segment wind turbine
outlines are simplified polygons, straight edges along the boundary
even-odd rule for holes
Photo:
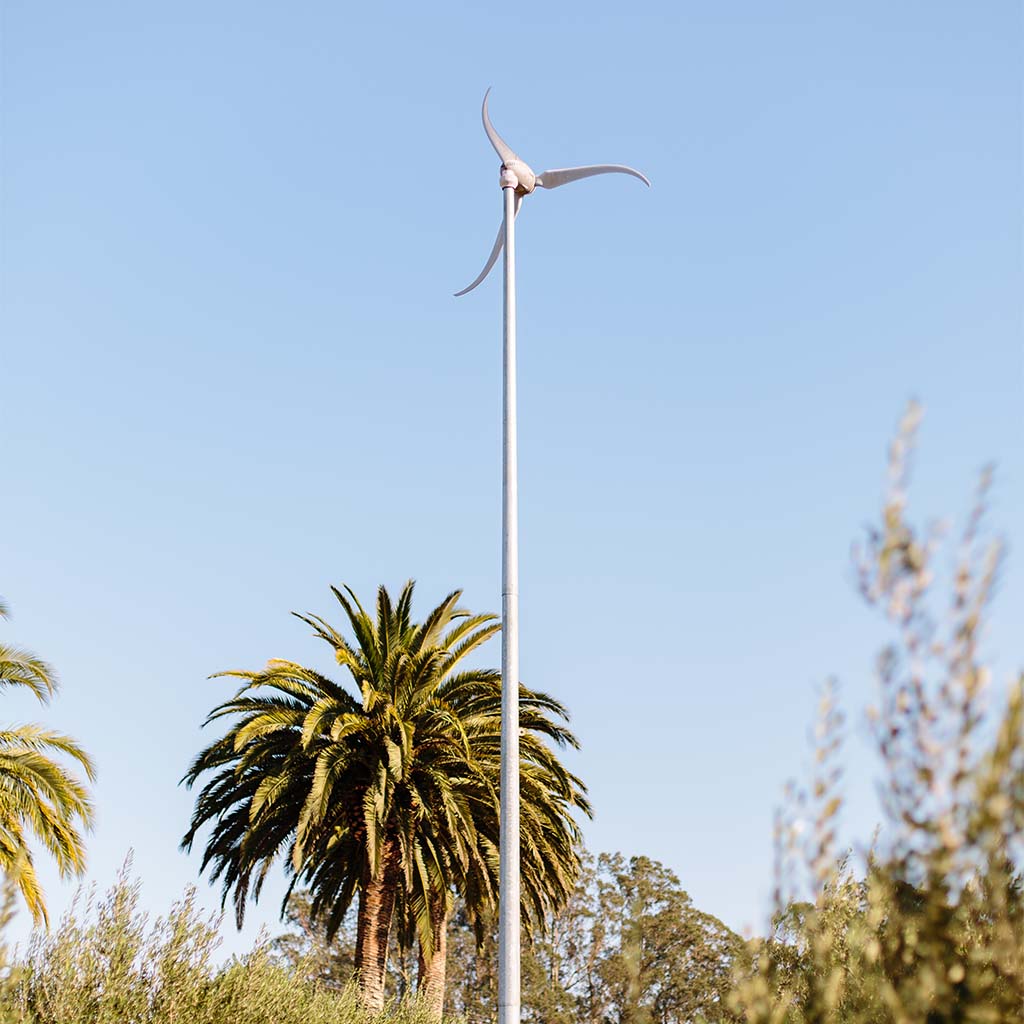
[[[495,130],[488,115],[488,89],[483,99],[482,118],[486,134],[502,162],[500,180],[503,197],[503,221],[488,260],[478,277],[455,296],[468,294],[486,278],[504,247],[503,382],[503,547],[502,570],[502,683],[499,884],[499,1024],[520,1024],[520,863],[518,569],[518,534],[516,394],[516,324],[514,223],[524,197],[538,188],[552,189],[590,176],[613,173],[627,174],[651,184],[641,172],[623,165],[602,164],[544,171],[538,175],[520,159]]]

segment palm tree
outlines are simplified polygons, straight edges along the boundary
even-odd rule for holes
[[[304,884],[312,893],[312,910],[333,934],[358,895],[356,962],[362,1002],[372,1012],[383,1007],[388,936],[397,919],[400,943],[420,942],[420,990],[439,1018],[443,996],[445,930],[454,892],[464,894],[470,914],[481,920],[495,905],[497,886],[500,677],[493,669],[465,668],[465,659],[501,628],[491,615],[473,615],[457,606],[462,592],[453,592],[418,625],[411,620],[413,584],[409,582],[394,603],[384,586],[378,590],[375,620],[369,616],[350,589],[332,590],[345,612],[355,643],[318,616],[297,616],[327,642],[350,676],[351,691],[313,670],[291,662],[271,661],[263,671],[224,673],[246,680],[236,695],[213,710],[207,721],[231,720],[227,733],[200,753],[183,780],[190,786],[207,773],[183,846],[190,848],[202,826],[212,823],[201,866],[222,882],[222,900],[232,899],[239,924],[249,897],[256,898],[275,859],[286,854],[292,885]],[[546,742],[576,744],[569,730],[548,716],[565,719],[565,709],[550,697],[520,687],[523,764],[524,914],[531,923],[567,897],[578,869],[573,807],[589,813],[582,783],[564,769]]]
[[[49,924],[43,893],[35,869],[29,839],[33,835],[55,860],[62,878],[84,873],[85,855],[82,830],[92,827],[93,809],[86,786],[54,756],[65,756],[78,764],[91,782],[95,777],[92,761],[73,739],[36,724],[0,728],[0,869],[18,884],[35,923]],[[57,690],[56,677],[48,664],[27,651],[0,644],[0,687],[22,687],[33,693],[44,705]],[[7,618],[10,612],[0,601],[0,617]]]

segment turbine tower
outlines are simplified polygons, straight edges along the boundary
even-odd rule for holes
[[[503,221],[486,264],[475,280],[455,296],[467,295],[485,279],[504,248],[503,379],[503,545],[502,568],[502,676],[499,889],[499,1024],[520,1024],[520,929],[521,913],[520,870],[518,562],[516,319],[514,222],[524,198],[537,188],[552,189],[594,175],[618,173],[634,176],[649,186],[650,182],[641,172],[623,165],[604,164],[549,170],[537,175],[498,134],[491,123],[488,111],[488,88],[482,103],[483,128],[501,161],[500,181],[503,197]]]

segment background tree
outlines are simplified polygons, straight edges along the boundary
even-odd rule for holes
[[[595,926],[602,946],[595,966],[601,983],[603,1019],[620,1024],[681,1024],[698,1019],[723,1020],[732,1017],[725,1003],[730,990],[733,965],[743,949],[742,940],[715,918],[696,909],[671,870],[645,857],[624,858],[619,854],[598,858]],[[598,1007],[590,1008],[590,1020],[598,1016]]]
[[[271,948],[277,960],[292,971],[333,991],[341,991],[353,983],[356,967],[355,946],[356,934],[349,915],[331,938],[327,936],[325,927],[317,921],[312,912],[312,898],[306,890],[297,890],[290,894],[282,913],[282,920],[289,928],[273,940]]]
[[[82,769],[90,782],[96,778],[92,761],[72,738],[36,724],[0,727],[0,869],[16,882],[35,922],[48,922],[45,900],[35,868],[31,840],[35,839],[55,861],[62,878],[81,874],[85,868],[84,831],[93,825],[93,808],[86,786],[61,760],[69,760]],[[0,645],[0,688],[17,687],[29,690],[44,705],[57,690],[57,678],[48,664],[29,652],[7,645]],[[8,608],[0,601],[0,618],[8,617]]]
[[[295,975],[328,991],[343,992],[352,987],[356,976],[356,928],[350,912],[332,937],[328,937],[325,925],[312,914],[312,898],[306,890],[296,890],[288,897],[282,919],[289,928],[274,938],[270,947],[276,962],[284,966]],[[402,1003],[415,993],[418,964],[415,949],[402,949],[398,943],[397,930],[392,933],[385,990],[386,1003],[393,1005]]]
[[[602,856],[596,861],[584,854],[580,878],[570,900],[533,931],[524,943],[522,962],[522,1016],[530,1024],[622,1024],[639,1019],[678,1024],[698,1020],[722,1021],[734,1019],[726,1004],[734,963],[744,943],[716,919],[695,909],[674,875],[662,865],[645,857],[626,859],[619,854]],[[481,943],[461,901],[457,901],[449,932],[446,1014],[477,1024],[493,1020],[497,1006],[497,921],[489,920]],[[328,943],[322,926],[303,918],[304,901],[295,901],[302,934],[275,943],[293,965],[303,962],[303,952],[312,951],[311,964],[324,962],[318,950],[326,950],[332,966],[325,972],[343,984],[347,941]],[[388,996],[397,996],[402,990],[400,977],[392,975]]]

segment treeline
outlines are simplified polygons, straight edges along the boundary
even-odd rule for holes
[[[375,1018],[360,1007],[355,982],[355,915],[328,941],[325,927],[310,917],[308,893],[295,893],[288,903],[286,932],[221,965],[217,959],[219,918],[200,912],[191,890],[161,918],[152,921],[139,907],[140,884],[125,871],[105,896],[83,893],[53,931],[36,931],[25,954],[3,968],[2,1024],[273,1024],[368,1021]],[[627,861],[619,854],[585,858],[585,871],[571,900],[523,950],[523,1006],[525,1021],[721,1020],[734,968],[748,961],[743,941],[716,919],[697,910],[670,870],[644,856]],[[481,943],[460,909],[450,927],[446,1017],[473,1023],[494,1020],[497,1003],[496,950],[492,928],[487,930]],[[396,1024],[426,1024],[432,1012],[415,994],[416,959],[392,940],[384,1017]]]
[[[735,976],[751,962],[746,943],[715,917],[696,908],[675,875],[662,864],[643,856],[626,859],[620,854],[582,855],[581,877],[569,901],[524,944],[522,952],[522,1019],[533,1024],[575,1024],[579,1022],[674,1022],[733,1019],[727,1005]],[[497,962],[496,921],[488,921],[480,937],[460,906],[448,931],[448,983],[445,1002],[445,1015],[479,1024],[497,1019]],[[274,940],[273,948],[280,961],[305,978],[340,992],[351,982],[355,966],[356,930],[352,921],[331,940],[311,914],[309,895],[299,892],[290,898],[286,915],[292,930]],[[386,993],[398,1002],[415,994],[416,957],[392,942]]]
[[[936,880],[912,887],[897,861],[874,861],[867,876],[857,878],[844,861],[828,866],[829,880],[813,901],[793,902],[778,910],[768,936],[744,940],[716,918],[696,908],[670,869],[648,858],[582,854],[583,872],[571,899],[523,946],[523,1020],[529,1024],[735,1024],[747,1021],[843,1024],[908,1021],[1020,1022],[1024,1005],[1024,884],[1009,865],[990,864],[951,898],[950,887]],[[294,893],[286,905],[286,931],[223,964],[217,956],[219,919],[198,910],[192,891],[155,922],[139,909],[140,884],[125,871],[105,896],[83,893],[53,931],[35,931],[27,951],[13,963],[0,947],[0,1024],[430,1024],[434,1009],[416,996],[417,956],[392,938],[383,1011],[370,1015],[360,1003],[356,980],[354,915],[328,940],[325,926],[311,915],[309,894]],[[449,927],[445,1019],[472,1024],[494,1021],[497,1005],[497,954],[493,922],[480,938],[459,907]],[[1023,703],[1009,715],[1020,729]]]

